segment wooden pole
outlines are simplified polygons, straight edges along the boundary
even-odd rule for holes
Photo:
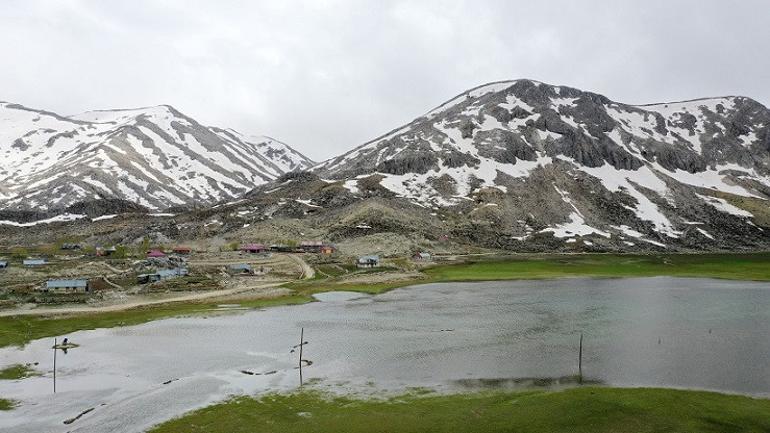
[[[54,351],[53,358],[53,392],[56,393],[56,370],[57,344],[57,340],[55,337],[55,340],[53,350]]]
[[[299,357],[299,365],[300,385],[303,385],[302,370],[303,347],[304,345],[304,327],[302,327],[301,330],[300,346]]]
[[[579,344],[579,374],[578,379],[580,384],[582,384],[583,375],[582,374],[582,363],[583,343],[583,334],[581,331],[580,335]]]

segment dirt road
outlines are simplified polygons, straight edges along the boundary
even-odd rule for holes
[[[298,264],[302,270],[302,274],[301,279],[312,279],[315,275],[315,271],[300,255],[296,254],[287,255]]]
[[[0,317],[28,315],[50,315],[94,313],[120,311],[133,308],[154,305],[166,304],[180,302],[186,302],[203,300],[229,296],[257,289],[263,289],[280,286],[286,282],[272,282],[257,286],[243,287],[199,293],[195,293],[161,299],[149,300],[140,300],[112,305],[87,307],[81,306],[55,308],[57,307],[38,308],[23,310],[10,310],[0,311]]]

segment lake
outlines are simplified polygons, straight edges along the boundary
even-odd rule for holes
[[[302,326],[305,334],[304,358],[313,363],[303,369],[303,380],[313,386],[338,392],[399,392],[411,387],[429,387],[442,391],[539,386],[574,386],[578,369],[579,334],[583,333],[583,381],[618,386],[648,386],[705,389],[770,397],[770,283],[702,279],[636,278],[632,279],[578,279],[432,284],[400,289],[376,296],[340,293],[320,294],[321,302],[256,311],[219,313],[198,317],[168,319],[135,326],[72,333],[66,336],[81,347],[57,355],[57,394],[52,394],[52,337],[33,341],[22,350],[11,348],[0,349],[0,366],[37,361],[44,376],[15,381],[0,381],[0,396],[22,401],[22,406],[10,412],[0,412],[0,432],[137,432],[189,410],[221,400],[229,395],[291,389],[299,385],[298,356],[290,351],[299,341]],[[90,408],[95,409],[68,426],[62,422]]]

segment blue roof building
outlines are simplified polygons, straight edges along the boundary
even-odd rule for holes
[[[242,263],[244,264],[233,264],[229,265],[228,269],[231,274],[251,274],[252,272],[252,266],[248,264]]]
[[[53,279],[47,281],[42,291],[47,292],[67,293],[78,292],[88,292],[88,281],[84,279]]]

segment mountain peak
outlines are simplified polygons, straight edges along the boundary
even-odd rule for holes
[[[4,187],[0,194],[0,208],[42,209],[63,208],[75,202],[105,197],[129,200],[151,209],[162,209],[174,206],[212,203],[237,197],[289,171],[309,167],[313,162],[284,144],[265,146],[254,145],[220,134],[221,129],[206,127],[168,105],[124,109],[91,111],[68,117],[8,104],[0,107],[6,114],[0,115],[0,180]]]
[[[121,123],[142,117],[161,119],[169,119],[178,117],[187,119],[189,118],[170,105],[163,104],[161,105],[133,108],[94,110],[70,116],[68,118],[95,123]]]
[[[501,194],[492,208],[483,208],[484,215],[495,215],[492,225],[503,225],[516,239],[532,235],[539,224],[540,231],[565,239],[588,234],[629,236],[634,232],[644,239],[662,244],[681,238],[696,220],[706,232],[709,224],[729,220],[734,224],[751,227],[750,212],[735,205],[750,203],[752,208],[770,199],[770,110],[748,98],[727,97],[640,106],[616,102],[600,94],[523,79],[489,83],[469,89],[405,125],[313,168],[322,178],[343,180],[352,189],[360,192],[359,183],[369,191],[378,189],[427,207],[459,207],[466,211],[481,212],[482,208],[465,209],[494,190]],[[625,233],[615,227],[630,227]]]

